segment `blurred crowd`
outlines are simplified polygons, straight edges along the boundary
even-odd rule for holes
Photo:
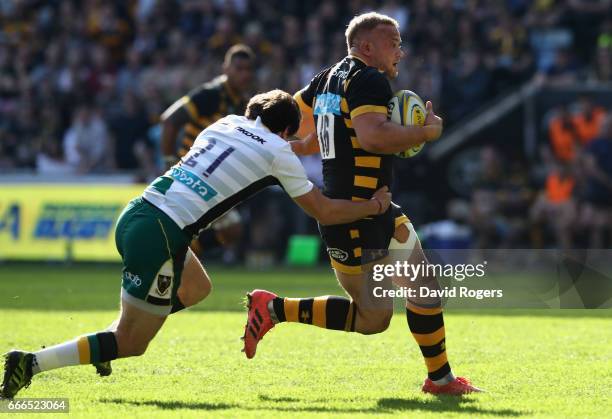
[[[245,0],[84,0],[19,0],[0,2],[1,23],[0,42],[0,169],[36,168],[41,171],[87,173],[140,168],[155,145],[155,126],[162,110],[187,91],[219,73],[223,55],[229,46],[241,41],[252,47],[258,56],[256,91],[280,87],[293,93],[310,80],[315,73],[346,54],[343,30],[352,15],[374,9],[394,17],[400,23],[407,56],[395,86],[408,87],[434,102],[449,125],[501,93],[534,76],[543,81],[561,84],[579,80],[612,81],[612,2],[580,0],[512,0],[493,2],[479,0],[351,1],[314,0],[310,1],[284,0],[260,2]]]
[[[449,127],[487,102],[529,80],[564,86],[577,82],[612,83],[612,0],[567,0],[414,0],[410,1],[388,0],[269,0],[261,2],[249,0],[17,0],[0,2],[0,172],[32,170],[45,174],[74,174],[111,173],[122,170],[137,171],[141,181],[159,174],[159,116],[167,106],[199,84],[219,75],[224,52],[238,41],[249,45],[257,53],[255,92],[278,87],[294,93],[321,69],[347,54],[343,31],[352,16],[372,9],[392,16],[400,23],[406,57],[400,65],[400,77],[392,83],[395,88],[410,88],[432,102]],[[563,168],[588,146],[583,140],[560,152],[554,139],[547,165]],[[483,150],[483,161],[495,166],[495,151]],[[547,212],[537,207],[530,222],[537,223]],[[487,239],[489,226],[476,226],[481,241]],[[482,201],[475,192],[474,201]]]
[[[532,248],[538,249],[552,247],[567,249],[580,248],[602,249],[612,247],[612,112],[594,102],[590,95],[581,95],[577,101],[551,109],[541,123],[547,140],[541,143],[538,159],[527,166],[524,162],[504,158],[503,149],[488,145],[477,150],[478,160],[476,173],[468,195],[448,202],[447,219],[424,226],[421,236],[429,248],[477,248],[481,249]]]

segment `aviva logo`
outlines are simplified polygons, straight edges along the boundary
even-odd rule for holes
[[[316,97],[314,109],[314,115],[321,115],[329,113],[340,116],[341,114],[341,98],[338,94],[326,93],[325,94],[321,94]]]
[[[76,204],[45,204],[37,222],[34,232],[34,237],[41,239],[57,239],[61,238],[84,239],[107,239],[114,225],[115,220],[119,214],[121,207],[120,205],[98,205]]]

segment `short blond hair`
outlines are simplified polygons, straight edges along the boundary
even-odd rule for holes
[[[355,46],[354,42],[360,33],[368,32],[372,30],[377,26],[382,24],[387,25],[394,25],[399,31],[399,25],[397,21],[389,16],[374,12],[369,12],[354,17],[349,23],[345,32],[345,36],[347,44],[347,48],[350,52],[351,47]]]

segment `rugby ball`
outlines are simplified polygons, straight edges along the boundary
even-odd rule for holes
[[[390,100],[388,104],[388,119],[403,126],[415,125],[420,126],[424,125],[426,116],[426,112],[424,103],[420,97],[415,93],[409,90],[398,90]],[[397,156],[401,158],[409,158],[414,156],[421,151],[425,143],[421,143],[406,150],[395,154]]]

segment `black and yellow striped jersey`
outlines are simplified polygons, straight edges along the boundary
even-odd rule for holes
[[[300,105],[309,107],[313,110],[323,167],[324,195],[334,198],[360,200],[370,199],[376,189],[386,185],[391,189],[392,171],[392,155],[373,154],[361,148],[352,125],[352,119],[359,115],[370,112],[378,112],[387,114],[387,105],[392,96],[391,88],[384,74],[355,57],[347,56],[337,64],[322,71],[313,78],[309,85],[294,96]]]
[[[187,153],[202,130],[221,118],[230,114],[243,115],[246,108],[247,103],[244,97],[232,91],[227,82],[227,78],[224,74],[208,82],[203,84],[194,89],[180,99],[179,98],[180,108],[184,110],[188,116],[188,120],[184,126],[181,147],[178,152],[178,157],[182,157]]]

